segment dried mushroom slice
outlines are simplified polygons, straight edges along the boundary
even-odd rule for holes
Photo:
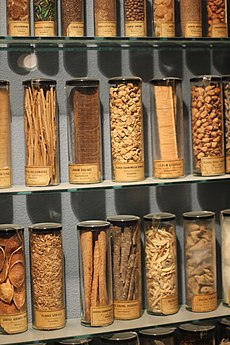
[[[5,261],[5,253],[4,249],[0,246],[0,271],[2,271],[4,267]]]
[[[0,273],[0,283],[2,283],[6,280],[8,273],[9,267],[9,263],[7,258],[5,258],[4,266]]]
[[[9,261],[9,268],[11,268],[14,264],[15,262],[20,261],[24,263],[24,255],[23,250],[21,245],[20,247],[15,250],[11,255]]]
[[[0,300],[0,314],[5,314],[10,315],[8,314],[15,315],[13,314],[18,313],[18,311],[14,303],[13,302],[9,304],[5,303],[4,302]]]
[[[11,300],[12,302],[14,292],[14,288],[11,283],[9,279],[7,279],[6,282],[0,284],[0,299],[4,302],[10,304]]]
[[[9,272],[9,278],[14,287],[19,288],[23,283],[25,279],[25,272],[24,263],[21,261],[17,261],[10,267]]]
[[[25,284],[22,284],[19,288],[15,288],[14,290],[14,294],[13,299],[14,303],[18,310],[21,310],[25,304]]]

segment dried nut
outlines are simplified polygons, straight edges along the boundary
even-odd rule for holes
[[[226,23],[226,18],[225,20],[226,14],[226,8],[225,3],[226,5],[226,0],[208,0],[207,2],[207,6],[208,24],[208,36],[211,37],[213,36],[212,31],[212,29],[213,25],[218,24],[222,24]]]
[[[145,0],[135,0],[135,2],[132,1],[134,0],[125,0],[125,16],[127,21],[144,21],[145,15]]]
[[[154,1],[153,11],[154,21],[154,26],[155,36],[159,37],[162,36],[162,31],[161,26],[168,23],[169,26],[172,22],[174,26],[174,1],[172,0],[157,0],[159,1]],[[164,32],[164,36],[168,36],[166,34],[167,30]],[[171,36],[170,29],[168,32],[170,33],[169,36]]]

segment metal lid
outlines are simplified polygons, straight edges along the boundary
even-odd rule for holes
[[[117,82],[121,83],[136,82],[142,82],[142,79],[140,77],[130,76],[118,76],[120,77],[115,77],[111,78],[108,80],[109,84],[113,84]]]
[[[170,327],[155,327],[157,328],[144,329],[137,332],[141,335],[142,335],[150,337],[166,336],[173,335],[175,332],[176,328]]]
[[[228,318],[220,318],[222,319],[218,321],[219,323],[220,324],[225,326],[230,327],[230,319]]]
[[[84,230],[88,229],[93,230],[97,230],[99,228],[108,228],[110,225],[110,223],[106,221],[102,220],[87,220],[89,221],[84,221],[77,224],[77,230]]]
[[[133,215],[114,215],[109,217],[108,216],[107,221],[113,224],[114,223],[121,223],[136,222],[140,220],[140,217]]]
[[[78,78],[66,81],[66,86],[75,86],[88,87],[92,86],[92,84],[96,85],[97,87],[100,83],[98,79],[94,79],[86,77],[81,77],[83,78]]]
[[[183,217],[186,219],[194,220],[196,219],[207,218],[205,219],[209,218],[213,218],[215,215],[215,213],[211,211],[190,211],[192,212],[187,212],[183,213]]]
[[[44,231],[51,230],[62,230],[62,224],[58,223],[47,222],[45,223],[37,223],[30,226],[29,225],[29,230],[46,230]]]
[[[179,329],[183,331],[190,332],[198,333],[201,332],[207,332],[215,330],[216,326],[212,324],[198,323],[186,323],[188,324],[183,324],[179,326]]]
[[[199,75],[201,76],[197,76],[190,79],[190,82],[196,82],[201,81],[206,82],[204,81],[208,82],[213,81],[218,81],[220,82],[222,78],[220,77],[222,76],[216,75]]]
[[[4,231],[6,232],[11,231],[15,231],[24,230],[24,228],[17,224],[0,224],[0,231]]]
[[[107,335],[101,336],[101,339],[104,341],[118,342],[121,341],[121,342],[133,340],[137,338],[137,333],[135,332],[122,332],[120,333],[109,334]]]
[[[173,220],[177,217],[174,214],[165,212],[160,212],[158,213],[150,213],[144,216],[144,220],[149,221],[159,220],[166,221]]]
[[[23,81],[23,85],[28,86],[41,86],[41,85],[43,86],[48,84],[52,84],[56,85],[57,83],[57,81],[56,80],[48,79],[44,79],[40,78],[42,79],[34,79]]]
[[[175,77],[166,77],[164,78],[160,78],[162,79],[156,78],[157,79],[152,79],[148,82],[151,84],[159,84],[157,83],[162,84],[160,83],[168,84],[166,83],[170,84],[175,81],[180,81],[181,83],[182,79],[183,78]]]
[[[70,339],[62,340],[54,343],[57,345],[70,345],[83,344],[87,344],[91,342],[93,340],[90,338],[86,338],[82,339]]]
[[[0,80],[0,86],[9,86],[10,82],[7,80]]]
[[[224,217],[225,216],[230,217],[230,209],[224,209],[226,210],[222,210],[221,213]]]

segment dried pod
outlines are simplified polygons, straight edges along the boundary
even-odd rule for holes
[[[23,250],[21,245],[20,247],[13,252],[10,257],[9,262],[9,268],[11,268],[14,264],[15,262],[20,261],[24,263],[24,255]]]
[[[11,283],[9,279],[7,279],[5,283],[0,284],[0,299],[4,302],[8,303],[8,304],[12,301],[14,292],[14,288]]]
[[[14,303],[18,310],[22,309],[25,303],[25,284],[22,284],[19,288],[15,288],[14,290],[14,294],[13,299]]]
[[[8,315],[12,315],[16,313],[18,313],[18,311],[14,303],[12,302],[9,304],[6,303],[0,300],[0,313],[4,315],[4,314]]]
[[[4,266],[1,272],[0,273],[0,283],[2,283],[6,280],[8,273],[9,267],[9,263],[7,258],[5,258],[5,261]]]
[[[4,249],[0,246],[0,271],[2,271],[4,267],[5,261],[5,253]]]
[[[14,287],[18,288],[19,287],[22,285],[25,279],[25,273],[24,275],[25,270],[24,263],[21,261],[17,261],[10,267],[9,272],[9,278]]]
[[[16,234],[10,237],[6,242],[5,246],[5,250],[6,256],[10,256],[12,253],[18,249],[18,247],[21,247],[22,243],[22,239],[21,239],[19,234],[17,232]]]

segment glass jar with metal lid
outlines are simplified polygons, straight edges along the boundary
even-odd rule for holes
[[[157,345],[159,342],[159,345],[172,345],[176,344],[174,341],[174,336],[176,328],[170,327],[157,327],[155,328],[145,329],[138,331],[138,334],[140,345]]]
[[[178,329],[179,331],[179,345],[211,345],[215,344],[215,325],[206,323],[196,322],[194,323],[189,323],[180,325]]]
[[[194,212],[187,212],[183,214],[184,238],[184,256],[185,268],[186,302],[187,309],[196,312],[208,312],[217,309],[217,294],[216,271],[216,248],[215,225],[215,216],[214,212],[208,211],[196,211]]]
[[[224,128],[224,137],[225,157],[225,173],[230,173],[230,75],[224,75],[226,76],[222,76],[223,99],[223,108]]]
[[[55,36],[57,35],[58,23],[57,17],[58,11],[57,1],[55,0],[45,0],[47,1],[39,0],[33,0],[34,25],[34,34],[35,36],[44,37],[50,37]]]
[[[220,318],[222,319],[218,320],[217,327],[217,332],[218,344],[221,345],[229,345],[230,343],[230,320],[227,316],[226,318]]]
[[[32,301],[32,319],[33,327],[40,330],[46,330],[59,329],[65,327],[66,322],[65,307],[65,298],[64,293],[65,289],[64,274],[63,249],[62,238],[62,225],[58,223],[40,223],[34,224],[29,227],[30,262],[31,281]]]
[[[110,223],[102,220],[89,220],[78,223],[77,226],[80,261],[80,286],[82,311],[81,316],[81,324],[88,326],[105,326],[113,323],[113,305],[112,282],[111,248],[110,237]]]
[[[147,312],[151,314],[162,315],[167,315],[176,313],[179,309],[178,302],[178,292],[177,269],[177,257],[176,234],[176,224],[175,222],[176,218],[174,214],[164,212],[160,213],[151,213],[144,216],[144,229],[145,267],[145,280],[146,288]]]
[[[157,37],[175,37],[175,0],[168,0],[163,2],[161,1],[154,1],[152,6],[153,10],[153,24],[154,36]]]
[[[224,305],[230,307],[230,269],[229,271],[230,265],[230,254],[229,250],[230,240],[230,209],[226,209],[221,211],[220,215],[221,235],[221,250],[222,272],[222,300]]]
[[[75,338],[71,339],[62,340],[54,342],[54,345],[76,345],[83,344],[87,345],[92,343],[92,339],[90,338],[74,339]]]
[[[30,36],[30,0],[22,0],[19,2],[11,0],[7,0],[6,2],[7,10],[7,35],[12,36],[18,37],[21,36]]]
[[[131,332],[131,331],[129,332],[122,332],[111,334],[105,335],[101,337],[101,344],[106,345],[112,344],[131,345],[137,345],[139,344],[138,340],[138,336],[136,332]]]
[[[93,0],[94,8],[94,30],[95,36],[104,37],[116,37],[117,35],[116,9],[116,0]]]
[[[147,35],[147,31],[146,6],[146,0],[140,0],[136,1],[130,0],[124,0],[124,14],[125,18],[124,31],[124,36],[129,37],[144,37]]]
[[[68,0],[61,0],[61,8],[62,30],[62,34],[63,36],[74,37],[83,37],[84,35],[84,1],[82,0],[74,0],[76,1]]]
[[[141,266],[141,226],[139,217],[131,215],[116,215],[108,217],[107,221],[109,221],[111,225],[110,229],[112,244],[112,261],[113,283],[114,311],[114,319],[128,320],[137,318],[141,316],[142,303]]]
[[[208,25],[207,35],[208,37],[217,38],[221,38],[228,37],[228,1],[226,0],[222,0],[213,2],[213,0],[206,0],[207,20],[207,27]]]

